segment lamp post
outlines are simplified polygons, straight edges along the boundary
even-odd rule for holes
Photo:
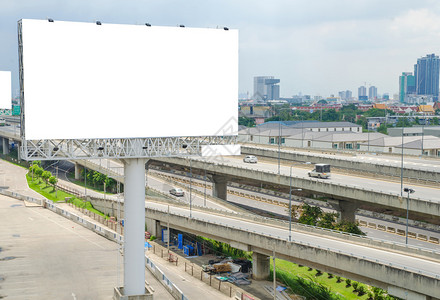
[[[415,192],[416,191],[410,188],[404,188],[403,191],[407,193],[407,208],[406,225],[406,244],[408,244],[408,227],[409,211],[409,195]]]
[[[190,202],[190,218],[192,218],[192,173],[191,158],[189,159],[190,167],[190,200],[189,198]]]
[[[292,209],[291,211],[292,203],[291,205],[292,199],[292,191],[302,191],[302,189],[292,189],[292,167],[296,164],[292,164],[290,167],[290,181],[289,198],[289,212],[288,210],[289,216],[289,243],[291,240],[291,236],[292,218]]]
[[[280,154],[281,138],[281,121],[279,117],[279,128],[278,145],[278,175],[280,175]]]
[[[402,129],[401,152],[401,174],[400,178],[401,184],[401,197],[403,197],[403,171],[404,149],[404,132],[405,124],[405,120],[404,118],[402,124]]]
[[[205,180],[204,185],[204,205],[206,208],[206,192],[207,180],[206,171],[206,167],[205,165],[204,176],[204,182]]]

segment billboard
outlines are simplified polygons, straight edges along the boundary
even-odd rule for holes
[[[0,109],[10,109],[11,107],[11,72],[9,71],[0,71]]]
[[[21,24],[23,83],[24,94],[23,107],[26,140],[49,139],[120,138],[172,137],[187,136],[220,136],[237,133],[238,97],[238,30],[127,25],[83,23],[24,19]]]

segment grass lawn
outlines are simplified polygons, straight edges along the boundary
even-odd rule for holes
[[[103,186],[99,186],[97,187],[88,183],[86,188],[100,193],[102,194],[113,195],[115,194],[113,193],[108,192],[104,193],[103,188]],[[68,173],[67,177],[69,178],[69,181],[77,185],[84,187],[85,185],[84,181],[75,179],[74,174]]]
[[[54,201],[52,202],[64,201],[66,197],[70,197],[73,204],[78,207],[81,207],[107,218],[103,213],[93,208],[92,204],[90,202],[86,202],[81,199],[77,198],[73,195],[60,190],[56,192],[54,188],[50,184],[46,185],[46,184],[43,180],[35,178],[35,176],[33,181],[32,177],[27,174],[26,177],[29,187],[43,196],[48,199]]]
[[[319,276],[316,276],[317,272],[315,269],[309,270],[309,268],[305,266],[301,267],[294,263],[279,259],[276,259],[277,276],[277,280],[281,281],[282,277],[293,277],[298,276],[307,279],[312,278],[312,280],[330,289],[333,294],[339,295],[343,299],[366,299],[368,298],[367,294],[370,289],[370,286],[359,283],[359,286],[363,285],[367,293],[359,297],[358,294],[353,292],[353,287],[346,287],[345,278],[341,278],[342,282],[338,283],[336,277],[328,278],[328,273],[323,273]],[[272,259],[271,261],[271,270],[272,268]]]

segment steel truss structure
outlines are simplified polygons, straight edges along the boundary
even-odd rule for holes
[[[202,152],[202,146],[217,145],[231,145],[237,143],[237,136],[212,136],[210,137],[178,137],[156,138],[132,138],[110,139],[94,139],[52,140],[28,140],[22,139],[22,145],[20,151],[22,159],[27,160],[61,160],[84,159],[115,158],[140,158],[165,157],[200,156]]]

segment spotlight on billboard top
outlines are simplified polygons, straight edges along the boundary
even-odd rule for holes
[[[11,109],[11,72],[9,71],[0,71],[0,109]]]
[[[194,136],[224,136],[224,127],[230,132],[237,132],[238,58],[238,30],[127,25],[84,23],[25,19],[20,21],[22,45],[22,80],[25,133],[25,140],[55,139],[140,138]]]

